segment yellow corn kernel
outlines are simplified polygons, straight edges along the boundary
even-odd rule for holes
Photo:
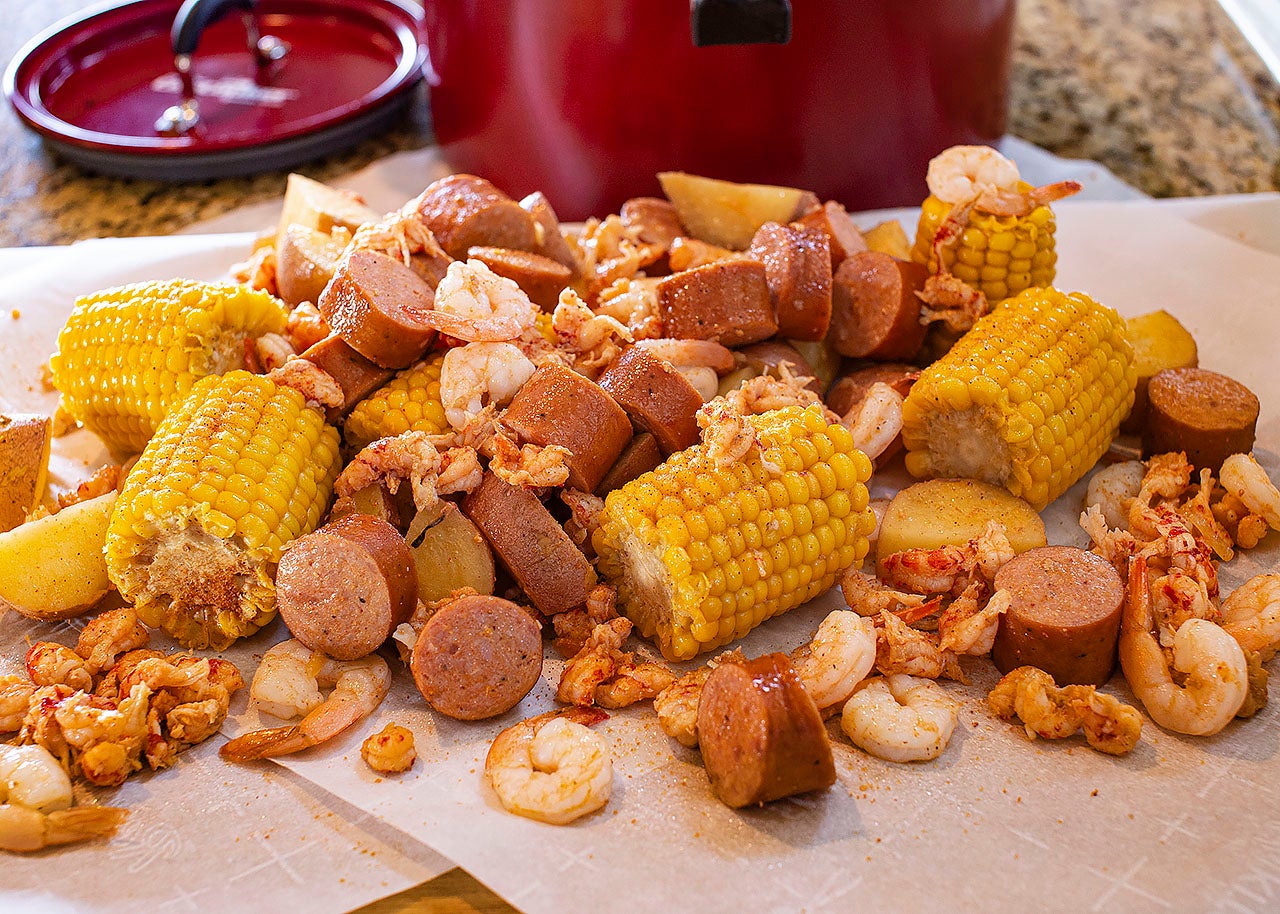
[[[440,373],[444,355],[437,354],[402,371],[375,392],[358,403],[347,418],[344,427],[345,440],[350,447],[359,450],[378,438],[401,434],[407,431],[420,431],[429,434],[440,434],[449,430],[440,397]]]

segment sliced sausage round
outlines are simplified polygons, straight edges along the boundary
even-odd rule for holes
[[[457,260],[464,258],[468,249],[474,246],[488,246],[524,250],[536,250],[538,237],[533,216],[487,180],[473,175],[454,174],[433,182],[417,200],[417,211],[444,251]]]
[[[828,201],[820,207],[815,208],[799,219],[795,224],[820,230],[829,238],[831,264],[833,270],[839,267],[845,259],[857,253],[867,250],[867,245],[864,238],[842,205],[833,201]]]
[[[800,225],[786,226],[775,223],[766,223],[756,232],[749,251],[750,255],[764,264],[778,323],[778,334],[784,337],[803,340],[820,340],[826,336],[831,319],[833,274],[829,236],[818,228]]]
[[[994,588],[1010,592],[1011,605],[1001,617],[991,657],[1003,675],[1026,664],[1048,672],[1058,684],[1102,685],[1110,678],[1115,666],[1124,595],[1123,581],[1110,563],[1094,553],[1067,546],[1036,547],[1013,558],[997,572]]]
[[[356,351],[339,336],[334,334],[316,343],[304,351],[301,357],[310,361],[329,375],[339,384],[343,394],[343,407],[326,409],[326,419],[333,424],[347,414],[358,402],[371,394],[392,378],[394,372],[380,367]]]
[[[545,311],[551,311],[555,309],[562,291],[571,281],[573,275],[569,268],[547,257],[529,252],[495,247],[473,247],[468,250],[467,258],[480,260],[496,274],[514,281],[528,296],[532,301]]]
[[[518,205],[531,214],[535,221],[535,232],[537,240],[534,251],[567,267],[575,277],[581,273],[581,266],[562,234],[557,216],[543,192],[534,192],[522,199]]]
[[[435,330],[421,318],[423,313],[431,309],[434,297],[433,291],[417,273],[396,259],[376,251],[362,250],[353,253],[345,265],[339,268],[321,295],[318,307],[329,326],[359,353],[383,368],[397,369],[406,367],[418,359],[435,338]]]
[[[698,442],[700,435],[696,415],[703,402],[702,397],[686,378],[668,362],[637,347],[628,347],[598,379],[599,386],[623,408],[637,426],[653,435],[665,454],[683,450]]]
[[[473,595],[456,598],[434,613],[420,632],[411,656],[410,667],[417,688],[434,710],[457,720],[480,720],[500,715],[514,707],[529,693],[541,675],[543,655],[540,627],[530,614],[512,602],[494,596]]]
[[[352,660],[368,655],[386,641],[396,626],[410,619],[417,603],[417,575],[411,552],[398,531],[387,522],[365,514],[348,514],[301,538],[284,553],[276,571],[277,610],[294,637],[308,647],[339,660]]]
[[[595,490],[595,494],[601,497],[654,469],[664,461],[664,455],[654,436],[646,431],[636,435],[606,474]]]
[[[628,199],[620,209],[620,217],[625,225],[636,230],[640,241],[647,244],[660,244],[664,249],[669,249],[673,240],[686,234],[674,205],[665,199],[648,197]]]
[[[697,710],[697,733],[704,762],[714,793],[728,806],[736,808],[830,787],[836,780],[831,746],[819,711],[785,654],[775,653],[742,663],[724,663],[712,670],[705,682]]]
[[[925,340],[926,327],[920,323],[921,302],[915,293],[923,288],[929,273],[924,266],[911,262],[898,260],[885,253],[865,251],[853,255],[844,261],[835,274],[833,289],[833,310],[829,335],[837,351],[845,356],[883,360],[912,360]]]
[[[1217,473],[1226,457],[1236,453],[1249,453],[1253,447],[1260,405],[1258,399],[1247,387],[1226,376],[1200,368],[1165,369],[1152,377],[1148,386],[1148,413],[1143,438],[1144,456],[1183,451],[1197,470],[1208,467]]]
[[[868,363],[841,374],[827,391],[826,404],[834,412],[841,416],[846,415],[850,409],[862,401],[871,386],[877,383],[886,383],[904,398],[921,371],[918,367],[905,363],[889,362],[885,363]]]
[[[778,328],[764,266],[755,260],[737,257],[674,273],[658,283],[657,292],[665,336],[672,338],[715,340],[728,347],[761,341],[774,335]]]

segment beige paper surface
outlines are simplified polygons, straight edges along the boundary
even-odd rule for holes
[[[1276,705],[1210,739],[1179,738],[1147,723],[1142,745],[1129,757],[1115,760],[1090,751],[1081,739],[1028,743],[1017,726],[996,720],[985,710],[985,691],[997,677],[987,661],[970,663],[973,685],[944,684],[962,702],[961,725],[944,755],[932,763],[902,767],[864,756],[833,729],[839,782],[825,794],[786,800],[758,810],[730,811],[711,797],[697,755],[665,738],[647,710],[626,709],[601,725],[615,756],[614,795],[607,809],[566,828],[546,826],[506,814],[484,784],[481,771],[489,742],[502,727],[549,707],[560,664],[548,658],[542,682],[517,710],[496,721],[462,725],[428,711],[403,672],[369,725],[313,753],[282,760],[292,771],[439,850],[522,909],[533,913],[573,910],[819,911],[949,909],[1067,911],[1274,910],[1280,902],[1280,730]],[[1184,321],[1200,342],[1201,364],[1228,372],[1251,386],[1263,400],[1258,452],[1271,471],[1280,470],[1280,384],[1275,375],[1280,324],[1280,260],[1185,223],[1158,204],[1067,204],[1060,205],[1060,287],[1084,289],[1127,315],[1164,307]],[[359,739],[391,719],[415,729],[421,761],[406,775],[378,780],[358,760]],[[748,654],[795,647],[839,599],[831,594],[754,632],[742,645]],[[1075,522],[1084,485],[1078,485],[1045,513],[1051,542],[1084,542]],[[240,255],[221,239],[184,239],[203,276]],[[1248,573],[1278,564],[1275,535],[1239,569]],[[1107,688],[1129,697],[1118,676]],[[1225,587],[1235,584],[1234,569],[1223,569]],[[0,379],[6,379],[7,353],[0,353]],[[237,725],[258,725],[251,711]],[[877,479],[882,490],[901,480]]]

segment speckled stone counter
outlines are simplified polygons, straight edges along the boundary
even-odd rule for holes
[[[1126,181],[1157,197],[1280,189],[1280,88],[1214,0],[1019,0],[1009,131],[1060,155],[1099,160]],[[284,173],[179,186],[92,176],[59,161],[4,107],[0,121],[0,246],[67,243],[80,238],[164,233],[283,192]],[[420,91],[402,126],[347,153],[298,169],[322,180],[360,167],[383,155],[431,142],[425,95]],[[39,4],[0,0],[0,59],[8,60],[23,42],[50,23],[84,5],[80,0],[48,0]]]

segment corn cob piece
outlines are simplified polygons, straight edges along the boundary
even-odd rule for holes
[[[188,647],[221,649],[266,624],[275,614],[274,571],[284,545],[315,528],[324,513],[340,465],[338,432],[296,391],[242,370],[197,381],[189,397],[171,409],[127,478],[112,515],[106,541],[107,575],[147,624],[163,628]]]
[[[874,522],[865,485],[873,467],[842,425],[827,423],[818,407],[790,407],[752,417],[763,449],[732,465],[716,465],[702,443],[671,456],[665,463],[608,495],[593,541],[602,575],[618,588],[619,606],[646,637],[656,638],[664,657],[685,660],[742,636],[767,619],[791,609],[831,588],[838,575],[864,559]],[[781,475],[771,475],[763,462],[782,467]]]
[[[1048,205],[1040,205],[1021,216],[1000,216],[980,211],[976,206],[970,213],[965,227],[955,242],[943,248],[943,267],[970,286],[983,292],[990,304],[994,305],[1028,288],[1050,286],[1055,278],[1056,259],[1055,241],[1056,219]],[[953,206],[930,194],[923,204],[912,254],[913,260],[924,265],[933,273],[939,272],[934,247],[935,236]],[[1020,183],[1019,190],[1030,191],[1032,185]]]
[[[54,384],[62,394],[66,409],[117,453],[136,453],[144,447],[171,406],[185,399],[199,378],[245,367],[245,343],[268,332],[283,333],[288,316],[282,304],[269,294],[234,284],[173,280],[141,283],[102,291],[80,298],[58,337],[58,348],[50,360]]]
[[[1079,479],[1106,451],[1134,400],[1136,366],[1121,317],[1081,293],[1066,294],[1052,288],[1026,290],[979,320],[944,357],[923,372],[903,404],[903,431],[907,469],[916,477],[966,477],[1001,485],[1041,510]]]
[[[428,434],[440,434],[450,430],[440,398],[440,376],[444,353],[439,353],[402,371],[375,392],[357,404],[347,418],[344,427],[345,442],[354,449],[361,449],[376,439],[419,430]]]

